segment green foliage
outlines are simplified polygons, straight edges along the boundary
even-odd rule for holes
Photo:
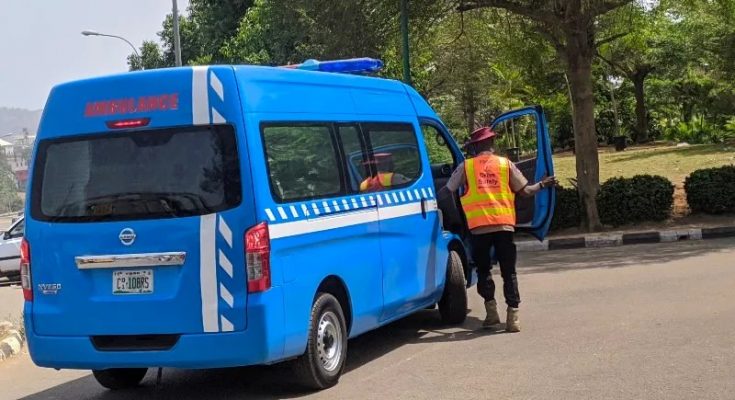
[[[576,188],[565,188],[560,186],[555,189],[556,193],[556,199],[554,211],[550,229],[553,231],[562,229],[579,227],[581,223],[581,209],[578,191]]]
[[[21,210],[24,204],[18,194],[18,190],[15,178],[9,165],[5,157],[4,153],[0,152],[0,212],[9,212]]]
[[[694,172],[685,180],[685,189],[689,206],[693,212],[701,212],[711,214],[719,214],[729,212],[735,212],[735,166],[731,165],[718,168],[701,169]]]
[[[631,223],[650,221],[661,221],[669,217],[673,203],[674,186],[669,180],[661,176],[643,175],[638,175],[631,178],[613,178],[602,184],[597,200],[602,223],[607,225],[618,226]]]
[[[692,144],[722,143],[728,133],[723,128],[719,128],[711,123],[701,116],[695,116],[688,122],[681,122],[666,129],[665,134],[666,139],[679,142],[686,142]]]

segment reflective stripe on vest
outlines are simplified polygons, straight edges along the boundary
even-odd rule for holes
[[[378,173],[378,175],[373,177],[369,177],[362,181],[360,185],[360,192],[366,192],[379,191],[388,188],[392,185],[393,173]]]
[[[516,222],[515,207],[515,195],[510,188],[510,161],[505,158],[493,155],[480,155],[473,158],[467,159],[464,164],[467,183],[464,194],[460,200],[470,229],[487,226],[509,225],[513,226]]]

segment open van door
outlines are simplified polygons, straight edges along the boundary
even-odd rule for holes
[[[493,121],[491,127],[497,134],[495,145],[497,154],[509,158],[527,178],[530,184],[538,182],[545,176],[554,175],[551,146],[546,119],[542,107],[538,106],[532,106],[515,110],[502,114]],[[517,218],[516,230],[520,232],[526,232],[541,240],[547,235],[553,214],[555,202],[555,188],[544,189],[534,197],[525,197],[517,196],[515,202]]]

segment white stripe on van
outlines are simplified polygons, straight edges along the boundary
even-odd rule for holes
[[[391,194],[395,203],[399,203],[399,200],[397,194],[396,196],[396,192],[395,192],[391,193]]]
[[[405,196],[403,192],[399,192],[399,195],[401,202],[405,202],[406,200]]]
[[[221,282],[219,286],[220,292],[220,296],[230,308],[234,308],[234,299],[232,295],[222,283]]]
[[[431,187],[428,187],[427,190],[429,194],[430,195],[428,196],[433,198],[434,196],[433,191]]]
[[[327,203],[328,202],[322,202],[322,204],[326,213],[331,213],[331,211]]]
[[[268,217],[270,221],[276,221],[276,220],[275,216],[271,210],[272,209],[267,208],[266,207],[265,212]]]
[[[215,246],[216,214],[202,215],[200,221],[200,285],[202,312],[203,332],[217,332],[219,328],[217,319],[218,313],[217,278],[217,272],[215,264]]]
[[[392,202],[390,198],[390,195],[388,194],[384,194],[384,198],[387,204],[392,204]],[[378,195],[378,198],[380,198],[380,195]]]
[[[283,208],[282,207],[278,207],[277,210],[281,218],[284,220],[288,219],[288,218]]]
[[[224,90],[222,82],[219,79],[216,74],[212,71],[211,71],[209,75],[210,75],[210,84],[219,98],[220,100],[224,101]]]
[[[226,121],[224,117],[213,107],[211,108],[212,118],[212,123],[216,124],[223,123]]]
[[[340,210],[340,208],[337,202],[335,201],[333,201],[332,204],[335,210],[335,212],[341,211]]]
[[[294,218],[298,218],[299,216],[296,209],[292,204],[290,207],[290,209],[291,213]]]
[[[342,202],[344,210],[349,210],[350,208],[346,199],[342,199]]]
[[[338,228],[367,223],[378,222],[378,216],[377,209],[367,209],[348,213],[322,217],[314,219],[295,221],[270,225],[269,230],[270,238],[275,239],[309,233],[313,233]]]
[[[218,225],[219,231],[229,247],[232,248],[233,244],[233,237],[231,229],[229,227],[225,221],[222,217],[223,216],[219,216],[218,223]]]
[[[230,332],[234,331],[234,327],[232,323],[225,317],[221,314],[220,319],[223,333],[224,332]]]
[[[418,189],[414,189],[414,194],[417,200],[421,199],[421,195],[419,193]]]
[[[425,189],[423,188],[421,188],[421,192],[423,196],[423,198],[427,198],[428,197]]]
[[[320,212],[318,207],[316,203],[312,203],[312,208],[316,216],[320,215]]]
[[[220,267],[225,271],[230,278],[234,277],[233,276],[233,266],[229,259],[226,256],[220,249],[218,253]]]
[[[368,205],[364,196],[360,198],[362,206],[363,207],[368,207]]]
[[[413,201],[413,197],[410,190],[407,190],[406,193],[407,196],[409,201]]]
[[[208,67],[204,66],[192,66],[193,73],[192,80],[192,121],[194,125],[207,125],[210,123],[209,114],[209,105],[207,83],[207,73]]]
[[[353,209],[355,209],[359,208],[357,201],[357,199],[356,198],[352,198],[351,200],[353,207]]]
[[[305,217],[309,217],[310,215],[309,211],[306,205],[307,204],[301,204],[301,208],[303,213]]]
[[[331,216],[326,216],[318,218],[274,224],[269,226],[269,231],[271,239],[276,239],[318,232],[378,221],[378,213],[381,220],[385,220],[419,214],[422,212],[420,202],[414,202],[387,207],[383,207],[378,209],[372,208]],[[427,212],[435,212],[437,209],[436,201],[427,201]]]
[[[383,203],[382,199],[380,195],[376,195],[378,205],[382,206],[383,204]],[[373,204],[374,205],[375,205],[374,202],[372,202],[372,198],[371,196],[371,201]]]

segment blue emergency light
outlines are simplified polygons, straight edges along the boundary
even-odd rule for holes
[[[369,58],[353,58],[353,59],[321,61],[310,59],[300,64],[282,66],[288,68],[314,71],[343,73],[367,73],[376,72],[382,69],[383,63],[381,60]]]

